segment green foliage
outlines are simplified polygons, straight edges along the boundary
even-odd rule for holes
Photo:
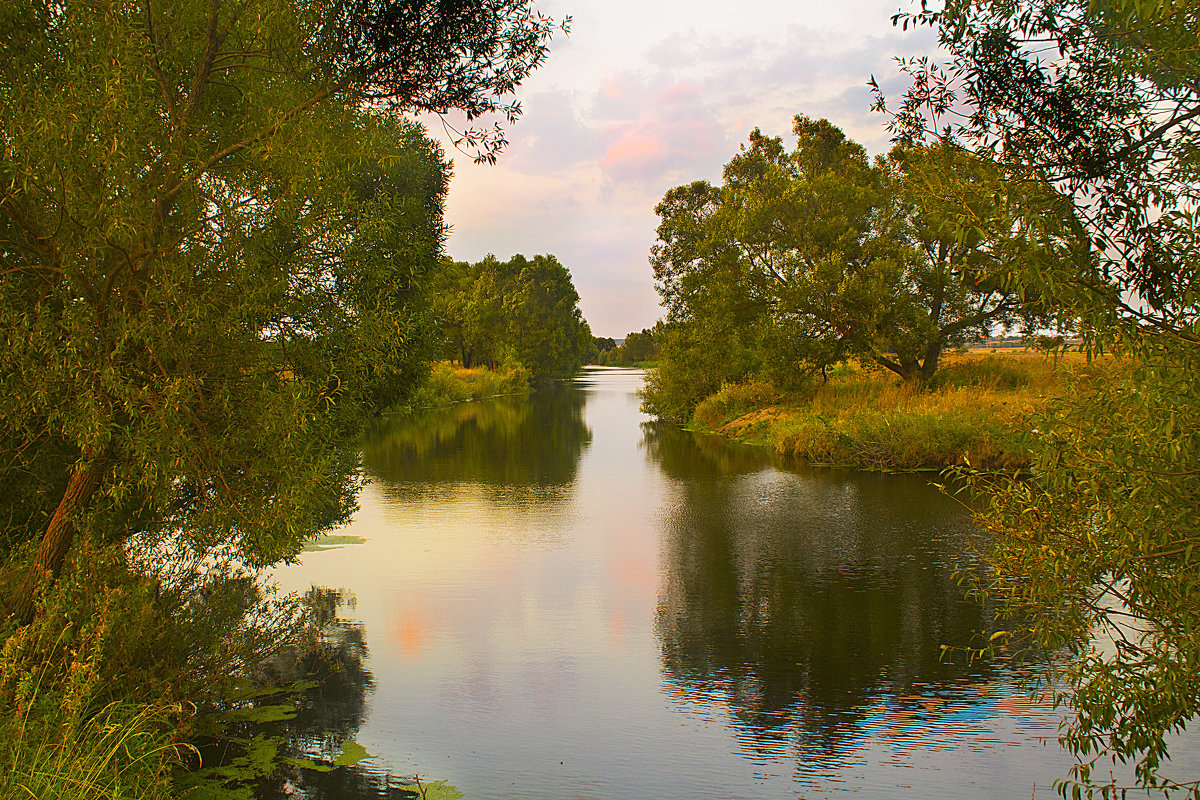
[[[655,337],[655,329],[643,329],[642,331],[628,333],[621,345],[613,347],[602,353],[596,363],[601,365],[618,366],[625,366],[642,365],[656,360],[658,353],[658,343]]]
[[[34,712],[29,708],[22,714],[6,715],[0,725],[0,797],[75,798],[82,800],[109,800],[163,797],[170,791],[170,774],[179,759],[169,734],[171,718],[178,715],[175,709],[159,709],[145,704],[112,703],[85,717],[62,708],[59,713]]]
[[[732,418],[750,410],[763,408],[778,402],[783,397],[770,382],[757,380],[753,380],[741,383],[723,385],[718,392],[706,398],[697,405],[694,416],[696,422],[709,427],[716,427]]]
[[[1171,784],[1157,772],[1167,753],[1166,735],[1182,729],[1199,710],[1200,678],[1194,623],[1200,613],[1200,588],[1195,584],[1195,536],[1200,524],[1200,489],[1194,477],[1199,398],[1189,371],[1200,367],[1195,353],[1166,346],[1069,395],[1073,400],[1034,420],[1037,433],[1033,481],[976,483],[987,490],[990,503],[978,519],[997,533],[992,580],[976,587],[983,596],[1000,598],[1013,621],[1013,635],[1040,649],[1065,651],[1073,656],[1063,671],[1076,717],[1062,739],[1083,761],[1074,774],[1085,785],[1106,772],[1102,761],[1113,754],[1137,755],[1136,778],[1147,786]]]
[[[662,419],[685,423],[690,420],[698,403],[706,397],[718,391],[723,384],[736,382],[762,367],[761,350],[748,345],[744,338],[748,331],[727,318],[720,321],[709,318],[706,326],[678,323],[664,325],[658,336],[660,352],[658,366],[648,372],[640,394],[644,411]]]
[[[16,630],[8,620],[0,662],[0,708],[11,725],[6,731],[4,757],[22,765],[13,774],[31,786],[46,786],[44,796],[168,796],[173,778],[190,749],[182,740],[195,734],[208,712],[229,703],[242,676],[289,640],[287,626],[280,623],[287,610],[266,602],[253,582],[237,576],[192,575],[169,584],[131,571],[119,549],[92,552],[86,542],[76,548],[57,582],[47,591],[43,611],[33,623]],[[19,563],[9,563],[2,574],[5,585],[19,580]],[[79,780],[78,794],[62,787]],[[278,716],[280,708],[267,707],[267,714]]]
[[[427,383],[414,394],[408,405],[410,410],[434,408],[474,400],[503,396],[527,394],[530,390],[530,372],[521,364],[506,364],[496,370],[480,367],[470,369],[456,368],[445,361],[435,364]]]
[[[1072,387],[1059,402],[1033,421],[1033,476],[1027,481],[974,479],[989,503],[977,519],[996,533],[990,578],[975,585],[982,596],[999,598],[1011,640],[1064,653],[1053,688],[1075,711],[1060,739],[1082,760],[1059,791],[1109,796],[1124,789],[1104,783],[1111,761],[1133,762],[1136,783],[1200,797],[1200,778],[1163,774],[1169,735],[1195,720],[1200,692],[1200,607],[1200,491],[1196,436],[1200,407],[1195,378],[1200,362],[1196,154],[1200,148],[1200,90],[1194,3],[1089,2],[1041,3],[955,2],[905,19],[905,24],[933,24],[951,61],[947,68],[921,61],[905,65],[915,79],[892,122],[897,135],[909,140],[924,139],[966,100],[973,112],[938,133],[954,137],[993,159],[1000,179],[983,188],[1010,211],[1005,215],[976,213],[977,187],[941,184],[937,191],[958,209],[949,221],[960,233],[1017,224],[1036,234],[1037,247],[1015,278],[1079,319],[1088,351],[1114,353],[1118,366],[1111,375]],[[1055,190],[1029,194],[1031,176]]]
[[[364,412],[390,404],[408,392],[428,363],[424,283],[440,252],[447,168],[441,153],[417,125],[369,113],[352,81],[363,77],[332,53],[316,7],[253,3],[237,12],[221,4],[190,2],[171,9],[74,5],[57,15],[34,1],[7,10],[41,21],[31,39],[7,48],[0,74],[6,152],[0,167],[0,328],[3,332],[0,481],[17,489],[5,498],[5,539],[13,544],[40,537],[54,553],[34,566],[54,573],[77,528],[96,540],[181,532],[191,545],[262,564],[293,554],[302,538],[343,518],[352,504],[354,458],[343,449]],[[33,571],[17,605],[27,605],[38,575]],[[61,506],[66,526],[46,527]]]
[[[528,0],[477,0],[436,4],[194,0],[171,3],[62,3],[16,0],[0,8],[8,35],[0,43],[0,481],[0,582],[5,602],[0,659],[0,717],[9,755],[19,782],[37,773],[39,796],[90,796],[91,786],[64,786],[101,770],[117,783],[98,781],[98,796],[163,796],[164,742],[199,733],[212,710],[256,718],[288,716],[280,706],[241,706],[233,689],[287,642],[294,621],[286,604],[270,603],[247,570],[296,554],[305,539],[347,518],[359,480],[355,439],[368,414],[407,399],[434,355],[428,282],[441,256],[448,165],[442,152],[407,115],[421,111],[520,114],[506,99],[542,60],[556,23],[534,12]],[[274,760],[272,740],[247,737],[242,771],[260,774]],[[459,142],[493,161],[504,135],[466,130]]]
[[[596,356],[594,363],[601,365],[607,363],[607,359],[610,352],[617,346],[615,340],[611,337],[593,337],[593,344],[595,348]]]
[[[1029,248],[1022,229],[958,236],[946,225],[948,209],[919,188],[947,174],[971,183],[986,181],[994,170],[988,163],[951,146],[897,148],[889,157],[869,164],[864,150],[827,121],[795,117],[796,149],[787,153],[781,140],[753,131],[748,144],[725,166],[721,186],[698,182],[670,190],[656,209],[662,219],[652,257],[658,289],[668,310],[668,323],[689,331],[675,340],[704,342],[699,348],[682,348],[665,338],[659,385],[653,389],[656,407],[688,409],[697,392],[665,400],[664,392],[685,382],[675,372],[703,381],[702,395],[715,383],[758,375],[784,387],[802,384],[805,377],[853,356],[893,372],[907,381],[926,382],[933,378],[946,347],[957,347],[996,324],[1044,324],[1050,321],[1034,293],[1018,289],[1009,278]],[[705,348],[739,346],[747,352],[731,364],[704,363]],[[738,345],[729,339],[736,329]]]
[[[568,270],[551,255],[537,255],[531,260],[518,253],[505,263],[490,255],[479,263],[446,262],[438,281],[438,309],[451,355],[456,356],[465,369],[484,363],[494,370],[501,364],[516,364],[527,370],[536,385],[570,376],[596,357],[593,336],[578,307],[579,298]]]

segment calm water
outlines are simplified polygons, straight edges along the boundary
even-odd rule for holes
[[[324,778],[320,797],[384,796],[387,773],[448,781],[470,798],[666,798],[1007,797],[1054,796],[1051,785],[1072,763],[1052,741],[1060,717],[1030,700],[1015,669],[941,660],[941,645],[964,644],[990,621],[978,607],[961,599],[954,577],[977,542],[959,507],[917,477],[779,469],[763,451],[656,425],[638,411],[638,372],[596,370],[554,393],[523,401],[464,405],[422,420],[382,423],[363,447],[369,484],[354,522],[277,575],[284,590],[303,591],[314,584],[342,591],[340,634],[355,656],[327,692],[311,742],[318,751],[351,736],[378,757],[365,769]]]

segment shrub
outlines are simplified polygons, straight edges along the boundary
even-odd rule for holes
[[[763,408],[781,401],[781,395],[771,382],[755,379],[739,383],[724,383],[719,391],[701,401],[697,406],[693,416],[694,420],[702,425],[714,428],[748,411]]]
[[[433,368],[426,384],[415,393],[407,405],[408,410],[432,408],[496,396],[526,394],[531,390],[531,373],[523,364],[509,363],[494,371],[485,367],[467,369],[456,367],[449,362],[438,362]]]

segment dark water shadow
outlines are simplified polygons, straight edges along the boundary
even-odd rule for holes
[[[667,690],[682,706],[701,698],[725,704],[741,741],[752,751],[795,750],[803,762],[837,761],[855,748],[867,710],[882,702],[899,704],[994,680],[992,664],[947,657],[942,645],[967,646],[994,628],[990,611],[964,595],[955,575],[978,564],[971,552],[984,543],[958,503],[936,491],[922,476],[892,476],[843,471],[776,469],[768,451],[698,436],[653,422],[643,426],[643,448],[676,483],[675,502],[666,519],[661,560],[663,576],[655,622]]]
[[[470,485],[487,489],[523,489],[553,492],[574,482],[580,458],[590,443],[592,434],[584,420],[585,393],[566,384],[548,387],[529,398],[500,398],[384,419],[371,428],[363,441],[363,463],[367,476],[394,496],[425,493],[432,488]]]

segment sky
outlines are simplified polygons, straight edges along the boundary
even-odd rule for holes
[[[653,209],[669,188],[703,178],[718,183],[722,169],[755,127],[792,145],[791,120],[797,114],[831,120],[874,155],[889,149],[883,116],[870,110],[872,98],[866,82],[873,74],[888,97],[897,99],[907,85],[894,59],[933,53],[934,35],[927,29],[904,32],[890,22],[905,0],[713,0],[701,3],[672,0],[546,0],[537,7],[557,19],[571,14],[570,35],[553,40],[548,61],[519,90],[524,117],[507,130],[508,146],[495,166],[475,165],[469,156],[454,152],[435,121],[430,127],[456,162],[445,214],[451,227],[446,253],[455,260],[478,261],[491,252],[504,260],[515,254],[553,254],[571,271],[583,313],[595,336],[621,337],[650,326],[662,315],[648,259],[659,220]]]

